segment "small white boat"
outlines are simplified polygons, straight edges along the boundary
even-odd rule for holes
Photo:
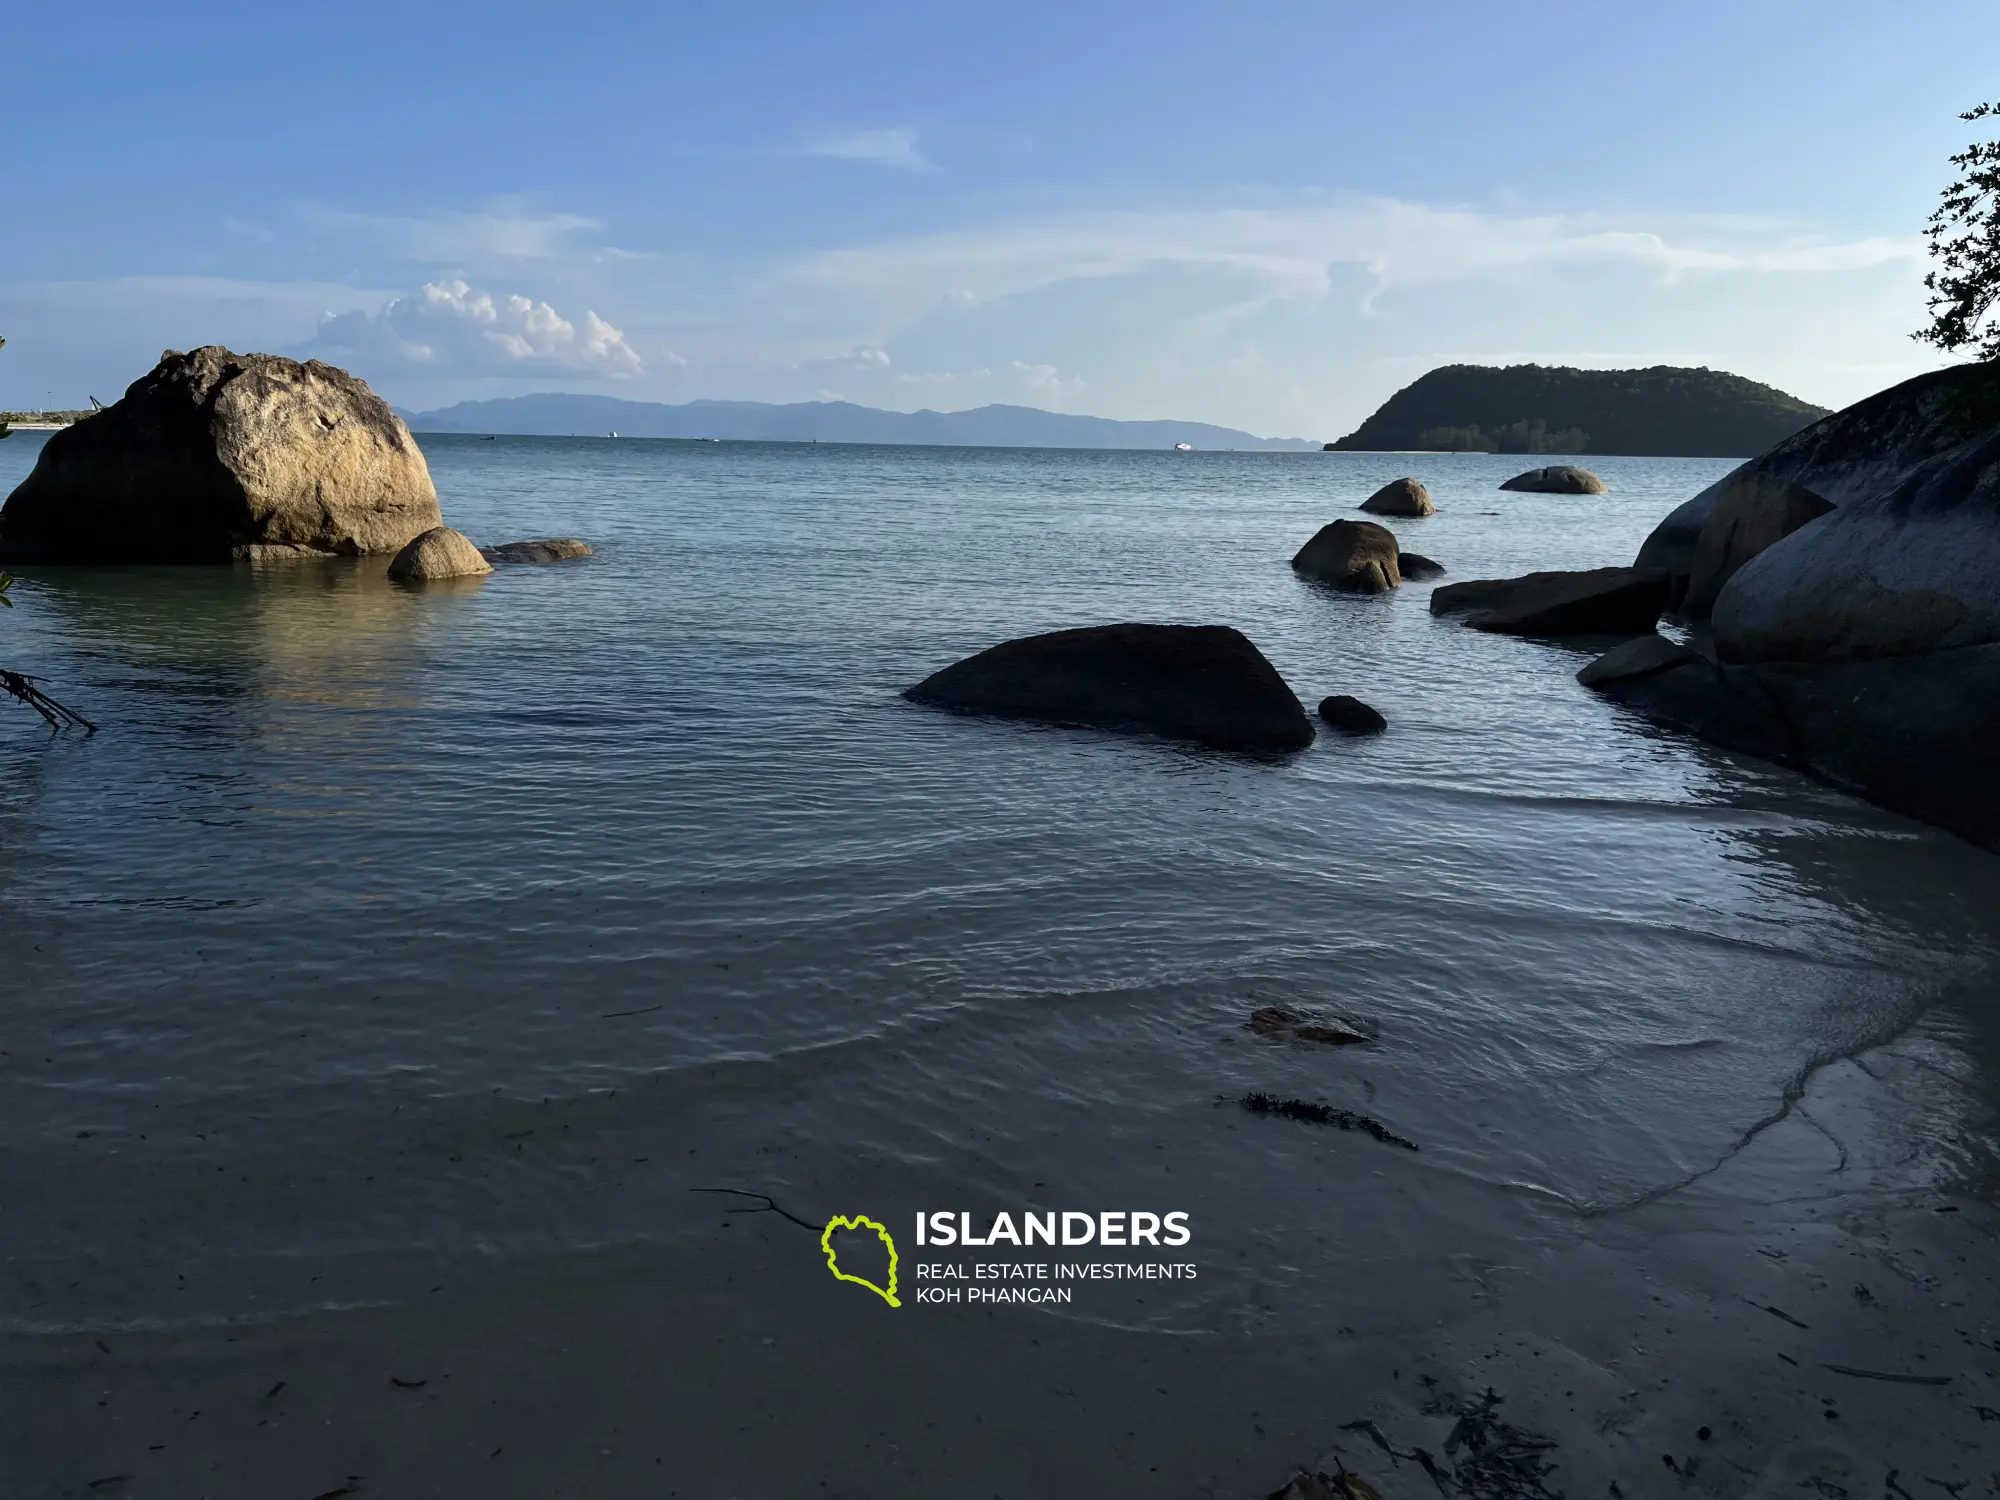
[[[1184,442],[1179,442],[1174,445],[1174,451],[1179,452],[1190,452],[1194,451],[1191,444]]]
[[[613,430],[608,432],[607,436],[613,439],[618,438],[619,435],[617,431]]]

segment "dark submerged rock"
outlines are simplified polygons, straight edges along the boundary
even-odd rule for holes
[[[1414,478],[1404,477],[1384,485],[1363,502],[1360,508],[1368,513],[1404,517],[1426,517],[1435,513],[1436,507],[1426,486]]]
[[[1301,749],[1314,739],[1310,721],[1279,673],[1244,635],[1230,627],[1132,623],[1066,630],[1005,642],[944,669],[904,692],[911,701],[980,715],[1159,735],[1231,750],[1286,751]]]
[[[0,557],[62,563],[225,562],[254,548],[286,548],[322,555],[396,552],[417,535],[441,524],[437,496],[422,455],[401,419],[364,382],[333,366],[208,346],[185,354],[171,350],[116,403],[50,436],[32,471],[0,508]]]
[[[1577,679],[1581,684],[1592,687],[1648,675],[1699,660],[1698,652],[1657,634],[1638,637],[1623,643],[1593,661],[1578,672]]]
[[[1441,586],[1432,592],[1430,608],[1434,614],[1465,614],[1465,623],[1483,631],[1524,635],[1651,634],[1668,601],[1669,575],[1660,569],[1606,568],[1574,572],[1538,572],[1507,580],[1482,580]]]
[[[1506,481],[1500,486],[1502,490],[1539,493],[1596,495],[1606,493],[1606,487],[1601,478],[1588,470],[1574,465],[1552,465],[1525,472]]]
[[[1339,520],[1322,527],[1292,559],[1292,567],[1341,591],[1369,594],[1391,591],[1400,585],[1399,548],[1394,533],[1377,523]]]
[[[1321,1045],[1343,1046],[1368,1043],[1372,1038],[1344,1022],[1320,1019],[1271,1004],[1253,1011],[1247,1022],[1248,1028],[1258,1035]]]
[[[1408,581],[1422,581],[1442,576],[1448,571],[1440,564],[1422,555],[1399,551],[1398,565],[1402,578]]]
[[[577,539],[551,538],[520,541],[480,548],[481,555],[490,563],[497,565],[523,565],[544,564],[590,556],[594,550],[589,544]]]
[[[1387,721],[1377,710],[1358,699],[1346,694],[1326,697],[1318,705],[1318,714],[1327,724],[1351,734],[1365,735],[1382,733],[1387,727]]]

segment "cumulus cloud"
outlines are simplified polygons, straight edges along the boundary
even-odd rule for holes
[[[931,173],[941,170],[918,150],[915,130],[908,127],[886,129],[861,129],[823,133],[804,143],[800,155],[867,163],[917,173]]]
[[[560,373],[626,377],[644,374],[644,364],[619,329],[587,310],[580,325],[561,315],[551,304],[512,294],[497,298],[458,279],[427,284],[416,294],[394,298],[376,312],[352,311],[323,317],[312,348],[358,361],[383,360],[450,373],[516,375]]]

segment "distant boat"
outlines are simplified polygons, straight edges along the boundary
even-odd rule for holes
[[[612,430],[606,435],[610,438],[615,439],[619,437],[618,431]]]
[[[1190,452],[1194,451],[1191,444],[1184,442],[1179,442],[1174,445],[1174,451],[1181,452]]]

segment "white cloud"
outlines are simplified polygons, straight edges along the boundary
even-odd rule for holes
[[[917,236],[819,252],[786,267],[778,279],[802,291],[860,299],[892,327],[943,305],[990,302],[1072,281],[1103,281],[1170,267],[1231,272],[1259,287],[1264,299],[1315,301],[1329,293],[1337,266],[1363,269],[1376,289],[1450,281],[1506,279],[1538,271],[1571,271],[1592,265],[1631,270],[1662,280],[1691,273],[1804,274],[1855,270],[1922,255],[1921,240],[1874,238],[1834,243],[1770,222],[1720,217],[1682,220],[1666,231],[1589,216],[1501,215],[1376,198],[1347,197],[1286,208],[1097,212]]]
[[[878,347],[863,345],[839,354],[810,358],[797,362],[794,368],[801,370],[844,370],[862,372],[873,372],[888,368],[892,362],[888,352]]]
[[[562,373],[625,377],[641,375],[645,366],[619,329],[587,310],[580,325],[562,316],[553,306],[518,295],[494,296],[457,279],[427,284],[418,293],[392,299],[375,312],[355,311],[325,316],[312,342],[313,351],[361,360],[384,360],[446,373],[473,375],[524,375]]]
[[[551,260],[571,253],[575,235],[602,227],[596,219],[569,213],[535,213],[509,201],[475,211],[445,210],[414,216],[371,214],[316,208],[301,210],[303,219],[314,229],[358,234],[392,257],[403,260],[453,265],[514,260]]]
[[[801,155],[866,163],[919,173],[932,173],[941,170],[917,149],[915,129],[907,127],[887,129],[862,129],[821,133],[804,144],[800,151]]]

